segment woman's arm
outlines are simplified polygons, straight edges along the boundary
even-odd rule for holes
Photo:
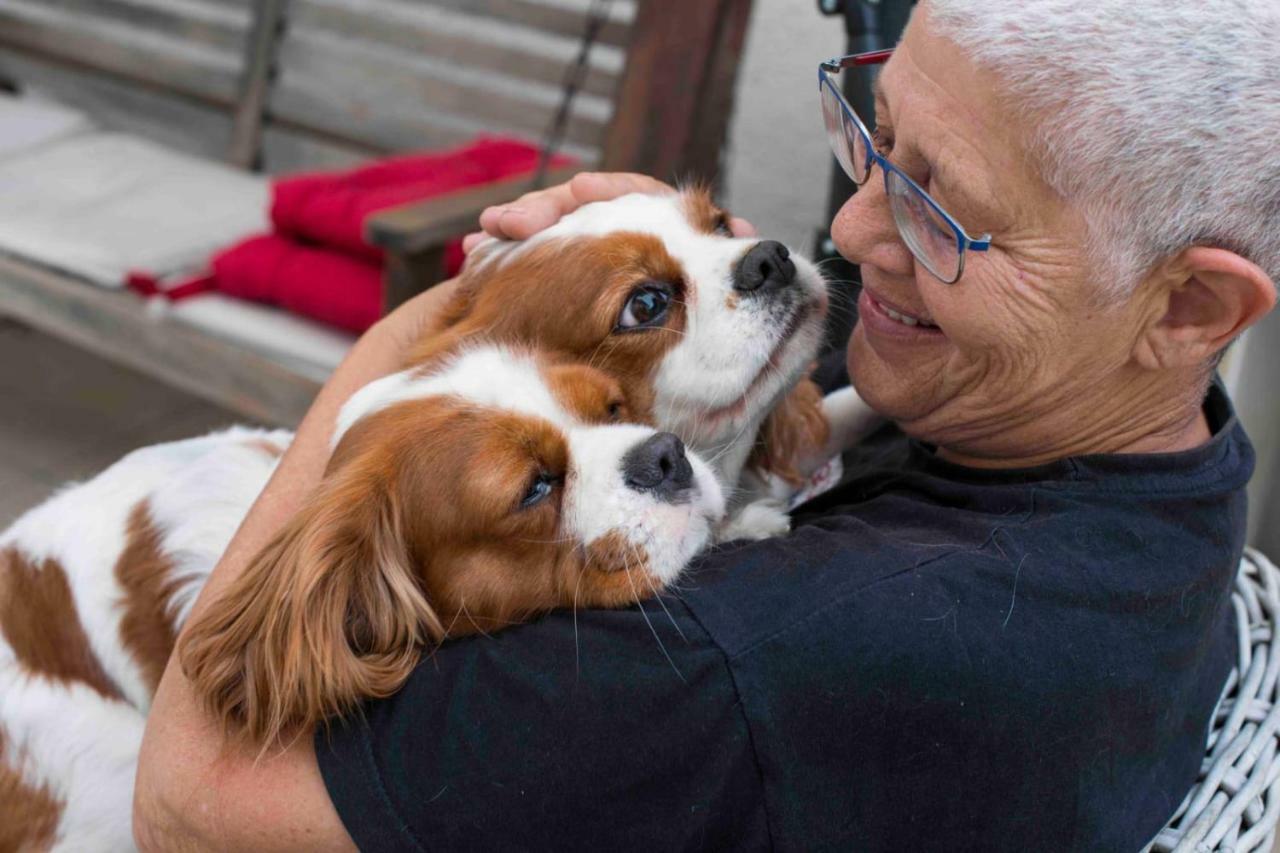
[[[134,832],[142,850],[252,849],[258,851],[300,849],[312,850],[349,849],[353,847],[327,796],[317,766],[310,732],[301,734],[287,750],[258,758],[255,752],[226,746],[219,725],[201,706],[174,655],[155,695],[139,760],[134,809]],[[336,417],[346,398],[369,381],[403,368],[404,353],[433,323],[456,286],[449,281],[406,303],[364,335],[325,385],[297,431],[295,439],[211,575],[195,605],[187,624],[235,577],[301,505],[322,477],[329,455],[329,442]]]

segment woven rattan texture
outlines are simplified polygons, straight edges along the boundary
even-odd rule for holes
[[[1152,853],[1218,851],[1229,853],[1272,850],[1280,808],[1280,761],[1276,760],[1280,719],[1277,684],[1280,679],[1280,649],[1273,640],[1280,609],[1280,570],[1261,553],[1247,548],[1238,573],[1233,599],[1239,635],[1239,662],[1229,679],[1216,712],[1199,778],[1170,823],[1146,849]]]

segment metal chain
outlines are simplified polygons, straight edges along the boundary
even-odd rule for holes
[[[573,100],[585,81],[590,69],[588,63],[590,52],[600,32],[608,21],[613,0],[593,0],[588,12],[576,59],[567,69],[563,84],[558,108],[544,137],[541,153],[533,185],[535,189],[543,187],[551,160],[562,145],[570,115]]]

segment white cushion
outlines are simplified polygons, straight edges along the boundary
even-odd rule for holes
[[[322,383],[342,360],[356,339],[353,335],[275,308],[231,298],[215,293],[208,293],[169,303],[159,299],[153,301],[156,309],[213,335],[256,351]]]
[[[17,154],[70,136],[89,131],[93,124],[84,113],[38,97],[25,96],[21,97],[0,93],[0,160],[6,159]]]
[[[163,276],[201,267],[211,254],[245,236],[267,229],[268,181],[218,163],[192,157],[122,133],[88,133],[0,161],[0,251],[27,258],[106,286],[121,287],[128,271],[137,269]]]

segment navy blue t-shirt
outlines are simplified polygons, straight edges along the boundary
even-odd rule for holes
[[[797,511],[791,536],[721,548],[700,559],[675,592],[631,610],[558,613],[496,635],[451,642],[423,661],[402,691],[316,739],[320,768],[342,821],[363,850],[884,850],[1138,850],[1163,826],[1196,778],[1211,714],[1236,655],[1230,593],[1245,529],[1245,486],[1253,466],[1253,453],[1221,389],[1213,389],[1204,405],[1215,437],[1199,449],[1174,454],[1077,457],[1023,470],[975,470],[948,463],[889,428],[847,456],[843,484]]]

